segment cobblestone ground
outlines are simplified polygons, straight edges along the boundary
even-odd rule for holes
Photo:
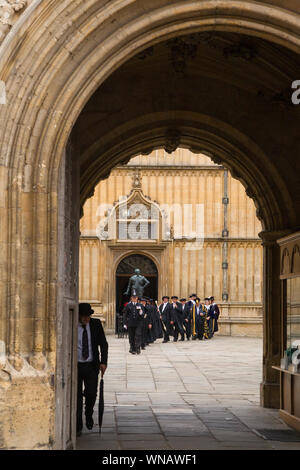
[[[98,433],[96,406],[94,415],[95,425],[91,432],[84,428],[82,436],[77,439],[77,448],[84,450],[100,449],[111,450],[134,450],[138,449],[153,450],[238,449],[300,449],[300,443],[273,441],[266,440],[255,430],[259,429],[290,430],[280,419],[277,410],[264,409],[259,406],[259,388],[262,372],[262,340],[255,338],[244,338],[215,336],[212,340],[183,342],[162,344],[162,339],[151,345],[139,356],[128,354],[128,339],[119,339],[114,336],[108,336],[109,346],[109,365],[105,378],[105,411],[101,437]]]

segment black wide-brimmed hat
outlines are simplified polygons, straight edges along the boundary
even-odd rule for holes
[[[178,299],[178,296],[172,296],[171,299]]]
[[[89,303],[80,303],[79,306],[79,315],[82,316],[89,316],[93,314],[94,312],[94,311]]]
[[[162,299],[166,299],[165,298],[169,300],[169,296],[166,296],[166,295],[162,297]]]

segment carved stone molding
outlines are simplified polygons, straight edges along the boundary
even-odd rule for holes
[[[252,240],[248,239],[244,239],[246,240],[230,240],[229,243],[229,248],[252,248],[254,249],[263,247],[261,241],[253,239]]]
[[[80,241],[82,247],[98,247],[99,245],[99,238],[97,237],[91,237],[81,236]]]
[[[180,144],[180,141],[181,135],[178,129],[169,129],[166,134],[166,139],[164,148],[166,152],[170,154],[176,151]]]
[[[9,31],[20,15],[20,12],[24,11],[28,4],[28,0],[0,0],[0,44],[2,43]]]
[[[141,173],[139,168],[136,168],[133,173],[132,178],[132,189],[137,189],[142,190],[142,178]]]
[[[280,273],[281,279],[283,279],[294,276],[299,276],[300,272],[300,232],[297,232],[282,238],[277,241],[280,247],[280,254],[281,262]]]
[[[291,231],[287,230],[284,230],[280,231],[263,231],[258,234],[259,236],[262,240],[262,245],[265,246],[276,246],[278,240],[289,235]]]
[[[153,168],[150,166],[144,168],[142,166],[138,168],[141,170],[142,176],[182,176],[192,176],[190,175],[205,176],[220,177],[224,171],[218,167],[213,167],[209,166],[205,167],[191,167],[182,166],[175,167],[169,166],[160,167],[158,166]],[[132,167],[130,165],[129,167],[125,166],[124,168],[119,168],[118,171],[114,172],[112,176],[121,176],[127,173]]]

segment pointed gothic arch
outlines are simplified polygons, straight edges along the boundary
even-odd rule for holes
[[[69,158],[75,162],[80,160],[75,138],[67,145],[73,126],[88,101],[101,84],[132,57],[153,45],[170,38],[201,31],[218,31],[250,35],[270,42],[273,46],[285,48],[291,53],[300,54],[300,9],[291,1],[221,1],[217,0],[169,2],[165,0],[154,2],[88,0],[80,3],[69,0],[45,2],[34,0],[11,29],[0,48],[0,65],[1,79],[6,85],[7,103],[0,108],[1,135],[0,142],[1,220],[5,220],[1,238],[0,264],[5,267],[5,274],[1,282],[1,336],[6,343],[7,361],[1,367],[8,374],[16,392],[8,386],[1,394],[4,418],[18,419],[18,373],[34,375],[41,408],[32,416],[31,425],[35,431],[31,438],[23,426],[11,435],[8,425],[3,441],[5,446],[36,446],[40,443],[45,448],[65,448],[66,441],[59,428],[60,416],[55,414],[56,400],[60,392],[54,386],[54,375],[59,383],[62,379],[62,365],[57,353],[63,334],[62,325],[63,309],[58,300],[63,296],[62,286],[70,292],[76,288],[76,272],[74,281],[66,281],[63,260],[69,271],[74,273],[74,265],[70,262],[78,236],[78,226],[67,223],[79,219],[79,203],[73,197],[80,185],[78,180],[69,180],[67,185],[61,184],[68,173],[61,170]],[[204,114],[190,124],[191,114],[176,122],[176,110],[172,109],[170,121],[158,120],[155,134],[151,136],[148,116],[136,117],[132,127],[122,128],[122,123],[109,130],[102,143],[108,143],[107,157],[101,173],[105,176],[116,163],[127,159],[131,155],[169,144],[169,126],[179,128],[183,143],[193,148],[209,151],[221,162],[228,160],[228,166],[248,188],[248,194],[257,199],[266,230],[263,236],[265,247],[265,335],[263,403],[271,407],[278,403],[278,379],[271,367],[281,355],[279,318],[280,290],[278,282],[280,267],[276,238],[296,229],[299,222],[299,187],[294,167],[298,150],[295,130],[298,122],[298,110],[292,111],[294,119],[288,118],[281,129],[277,119],[272,142],[265,146],[255,143],[260,134],[260,122],[254,123],[253,136],[223,120]],[[96,163],[81,182],[83,200],[88,196],[99,175]],[[293,149],[286,139],[281,146],[276,144],[279,130],[296,142]],[[40,411],[46,402],[49,412],[40,429]],[[269,109],[271,119],[275,103],[261,105],[261,110]],[[268,182],[265,177],[269,170],[279,178]],[[126,135],[125,151],[121,147],[124,130]],[[11,407],[7,405],[6,393],[10,393]],[[111,152],[114,135],[118,140]],[[74,163],[74,174],[80,172]],[[270,291],[275,292],[275,298],[270,298]],[[30,393],[24,385],[23,394]],[[152,117],[152,123],[157,120],[157,114]],[[149,123],[143,129],[143,119]],[[253,102],[249,98],[249,110]],[[75,209],[71,210],[73,200]]]

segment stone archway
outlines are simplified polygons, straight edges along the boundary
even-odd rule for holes
[[[90,0],[79,5],[71,0],[47,2],[34,1],[17,22],[3,42],[0,53],[1,80],[6,84],[7,104],[0,109],[1,128],[0,175],[2,188],[0,214],[6,225],[1,235],[1,265],[4,269],[1,285],[1,339],[5,344],[7,357],[2,365],[1,379],[5,384],[1,396],[4,424],[0,438],[2,447],[25,447],[64,448],[66,443],[54,411],[58,382],[63,385],[63,369],[58,352],[63,334],[63,302],[57,302],[68,297],[76,304],[76,250],[78,234],[77,222],[69,224],[70,214],[79,219],[79,203],[72,205],[78,195],[74,178],[65,186],[61,180],[68,175],[68,167],[59,174],[59,169],[73,158],[73,163],[79,161],[77,135],[73,135],[68,149],[67,142],[77,118],[96,89],[129,59],[149,47],[176,36],[202,31],[218,31],[251,35],[276,45],[275,56],[283,46],[292,53],[300,53],[300,20],[294,2],[218,1],[179,1],[174,5],[164,0],[154,2],[114,1],[106,3]],[[137,116],[131,129],[127,127],[126,153],[112,148],[110,136],[122,137],[122,122],[112,127],[102,141],[108,143],[107,156],[112,161],[104,167],[106,174],[116,162],[127,160],[129,153],[144,152],[159,145],[169,145],[169,128],[179,130],[183,144],[213,152],[222,162],[228,160],[228,165],[248,188],[248,193],[256,199],[265,224],[265,297],[264,301],[265,321],[264,377],[262,390],[263,402],[266,406],[276,406],[278,395],[278,380],[271,367],[280,357],[281,320],[280,315],[279,256],[276,240],[284,233],[296,230],[299,219],[299,189],[296,164],[299,147],[297,142],[299,113],[293,109],[293,116],[281,124],[274,106],[275,93],[262,108],[268,107],[270,122],[274,127],[274,140],[268,146],[260,136],[258,121],[250,132],[215,116],[203,116],[197,122],[206,121],[206,133],[200,125],[190,124],[191,114],[185,119],[176,117],[176,109],[171,109],[172,119],[162,120],[153,137],[149,140],[149,125],[138,129],[139,140],[130,140],[130,131],[136,131]],[[25,398],[32,395],[32,386],[39,396],[40,406],[26,408],[20,412],[15,406],[21,389]],[[102,176],[95,167],[82,184],[83,199],[88,197],[97,178]],[[278,129],[290,139],[278,144]],[[26,377],[35,377],[30,387],[26,387]],[[8,424],[10,415],[15,423],[12,433]],[[67,272],[74,276],[74,282],[64,279]],[[272,177],[271,183],[265,178],[269,170]],[[74,163],[73,172],[80,171]],[[249,110],[253,103],[250,93]]]

